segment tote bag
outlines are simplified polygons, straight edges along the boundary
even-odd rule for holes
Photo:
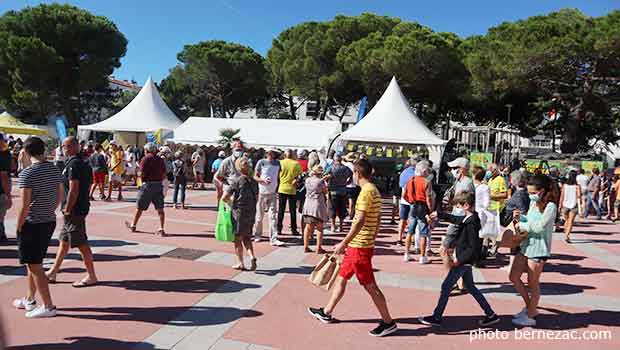
[[[340,267],[340,263],[338,259],[333,255],[325,254],[320,261],[315,267],[310,275],[309,280],[312,284],[323,289],[327,290],[331,289],[338,274]]]
[[[215,236],[216,240],[229,242],[233,242],[235,238],[233,231],[233,227],[231,210],[225,205],[223,201],[220,201],[217,218],[215,232]]]

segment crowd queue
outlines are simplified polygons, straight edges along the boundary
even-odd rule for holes
[[[186,189],[204,189],[204,182],[212,178],[217,192],[217,201],[226,203],[232,213],[237,261],[233,268],[240,270],[255,270],[258,264],[253,245],[265,237],[272,246],[281,246],[287,205],[291,235],[300,237],[306,253],[324,254],[323,237],[326,232],[346,232],[345,237],[330,253],[345,254],[330,298],[324,307],[308,308],[309,313],[324,323],[333,322],[332,314],[345,292],[347,281],[354,275],[369,294],[382,319],[370,335],[383,336],[398,330],[390,314],[386,298],[375,282],[372,263],[376,236],[380,228],[382,197],[373,180],[373,165],[363,155],[268,149],[264,151],[249,149],[239,139],[233,143],[228,153],[220,149],[174,145],[159,147],[149,142],[141,149],[134,146],[123,147],[112,141],[106,149],[100,144],[80,143],[73,137],[66,138],[55,151],[53,161],[46,160],[45,144],[40,138],[30,137],[24,142],[8,141],[1,137],[0,144],[0,218],[12,206],[10,173],[18,173],[21,195],[17,226],[20,262],[28,266],[27,296],[14,300],[15,307],[27,310],[26,317],[49,317],[57,314],[47,285],[55,281],[64,257],[70,248],[79,248],[87,271],[86,276],[73,284],[76,288],[95,285],[97,278],[86,233],[86,217],[96,191],[101,200],[111,201],[114,189],[118,194],[116,200],[123,200],[123,186],[136,183],[139,187],[133,221],[124,223],[130,231],[136,232],[142,214],[152,203],[160,218],[159,235],[165,236],[164,199],[169,188],[173,188],[174,209],[186,208]],[[448,162],[452,186],[444,191],[438,191],[436,170],[428,159],[413,157],[404,163],[394,178],[394,213],[400,214],[395,244],[402,249],[405,264],[416,259],[422,265],[428,264],[432,256],[440,256],[447,271],[433,315],[419,318],[421,323],[436,326],[440,324],[451,293],[471,293],[485,314],[478,325],[486,327],[500,320],[474,282],[472,268],[496,257],[502,247],[510,257],[507,276],[523,299],[523,309],[515,315],[513,322],[520,326],[535,326],[540,295],[540,280],[544,265],[551,256],[552,232],[563,229],[565,241],[571,244],[571,231],[576,218],[594,215],[599,219],[617,220],[620,203],[620,168],[612,173],[595,169],[587,176],[583,170],[571,169],[564,173],[555,168],[529,175],[524,169],[491,164],[486,167],[471,167],[468,158],[460,157]],[[55,208],[62,206],[64,220],[60,237],[61,245],[53,267],[44,272],[42,262],[56,224]],[[430,240],[440,220],[449,223],[438,250],[433,251]],[[244,250],[250,257],[249,267],[244,264]],[[37,291],[43,304],[38,306],[34,296]],[[0,238],[6,239],[3,223]],[[522,281],[522,274],[527,274],[527,284]],[[15,169],[12,161],[18,149]],[[313,251],[310,245],[313,237],[316,245]]]

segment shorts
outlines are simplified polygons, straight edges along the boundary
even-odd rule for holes
[[[375,279],[372,264],[373,248],[359,248],[347,247],[344,256],[338,275],[348,281],[354,274],[362,287],[363,286],[375,283]]]
[[[164,203],[163,186],[161,182],[147,182],[142,185],[138,193],[137,198],[136,204],[138,209],[143,211],[147,210],[150,204],[152,203],[156,210],[160,210],[164,208]]]
[[[578,212],[578,207],[572,208],[563,207],[561,210],[561,214],[564,215],[569,215],[567,214],[571,213],[576,215]]]
[[[321,225],[325,222],[313,216],[308,215],[304,215],[303,218],[303,222],[306,224],[319,225]]]
[[[256,210],[233,209],[231,215],[235,235],[246,235],[248,236],[252,234],[254,225],[255,224]]]
[[[613,207],[616,209],[620,209],[620,200],[615,200],[613,204]]]
[[[96,184],[101,184],[105,183],[106,173],[107,172],[93,172],[93,182]]]
[[[48,247],[56,226],[56,222],[55,221],[44,223],[31,223],[26,221],[17,236],[18,254],[20,264],[42,264],[43,260],[46,256]]]
[[[59,236],[59,240],[65,242],[69,242],[71,248],[75,248],[83,245],[88,243],[88,238],[86,232],[86,227],[85,220],[86,216],[80,215],[64,215],[64,224]]]
[[[361,190],[360,187],[356,186],[356,187],[346,187],[348,199],[353,199],[351,200],[356,201]]]
[[[408,204],[402,204],[401,202],[400,206],[399,215],[400,220],[404,221],[408,219],[410,214],[411,206]]]
[[[527,257],[527,259],[538,263],[545,262],[550,258],[548,257]]]
[[[110,181],[111,182],[121,182],[122,180],[122,175],[117,174],[112,172],[109,173]]]
[[[407,232],[408,235],[413,235],[415,232],[416,226],[420,225],[419,226],[419,236],[422,237],[430,237],[430,228],[426,220],[427,219],[421,219],[414,216],[410,216],[409,219],[409,224]]]
[[[339,192],[330,192],[330,218],[335,218],[337,217],[341,219],[345,218],[347,214],[347,194]]]

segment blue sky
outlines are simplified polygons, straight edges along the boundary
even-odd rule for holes
[[[122,66],[114,73],[120,79],[135,79],[142,84],[150,74],[155,81],[160,81],[177,62],[176,55],[184,45],[206,40],[216,39],[236,42],[249,46],[266,56],[273,38],[286,28],[301,22],[329,20],[338,14],[355,15],[367,12],[398,17],[410,21],[416,21],[437,30],[454,32],[462,36],[485,33],[488,28],[506,21],[512,21],[569,7],[578,9],[590,16],[600,16],[620,7],[620,1],[616,0],[437,0],[430,1],[402,0],[242,0],[77,0],[73,1],[58,1],[69,3],[107,17],[114,21],[129,41],[127,54],[122,60]],[[0,0],[0,13],[10,10],[16,10],[48,1],[18,0]]]

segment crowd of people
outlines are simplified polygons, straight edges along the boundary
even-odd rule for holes
[[[58,156],[51,162],[45,159],[45,144],[40,138],[30,137],[21,145],[30,165],[20,170],[18,181],[21,193],[17,226],[20,263],[28,265],[28,284],[26,296],[15,300],[15,307],[27,310],[26,317],[50,317],[57,313],[47,285],[54,282],[69,248],[79,248],[88,274],[73,284],[75,288],[96,285],[97,278],[86,231],[86,220],[94,191],[98,188],[102,199],[109,200],[113,189],[118,188],[118,199],[122,199],[122,185],[133,180],[139,185],[134,218],[125,225],[132,232],[136,231],[142,214],[152,203],[160,218],[159,235],[165,236],[164,198],[168,187],[174,183],[173,204],[185,208],[185,192],[190,179],[195,179],[191,188],[202,188],[205,172],[198,171],[210,167],[219,200],[226,204],[232,213],[237,261],[233,268],[240,270],[256,270],[258,263],[253,244],[263,239],[264,216],[268,218],[267,239],[272,246],[286,245],[281,239],[287,205],[291,236],[300,236],[305,252],[327,253],[322,241],[328,224],[332,233],[346,231],[344,239],[332,249],[331,255],[345,254],[329,300],[323,308],[308,308],[309,313],[324,323],[333,322],[332,314],[345,292],[347,281],[354,275],[369,294],[381,317],[381,322],[369,334],[382,337],[398,329],[389,312],[386,298],[375,282],[372,261],[376,237],[381,225],[382,196],[373,181],[373,166],[363,155],[332,152],[325,157],[319,152],[268,149],[260,159],[252,159],[240,139],[232,144],[230,156],[217,150],[215,161],[209,162],[204,152],[147,143],[141,151],[123,149],[112,141],[108,151],[98,144],[80,145],[74,137],[66,138],[60,146],[62,157]],[[611,174],[594,169],[589,177],[579,169],[569,169],[564,173],[553,167],[545,174],[490,164],[485,168],[478,166],[471,167],[468,158],[460,157],[448,162],[452,186],[444,191],[438,191],[436,170],[428,159],[413,156],[401,167],[395,201],[400,220],[396,236],[397,249],[404,249],[403,260],[428,264],[432,256],[440,255],[447,272],[434,313],[419,320],[425,324],[439,326],[451,292],[471,293],[486,315],[478,324],[487,327],[500,319],[474,283],[472,268],[483,266],[486,260],[496,258],[501,247],[510,258],[507,276],[523,299],[524,307],[512,320],[518,326],[535,326],[540,293],[540,280],[545,262],[551,257],[552,233],[563,226],[567,244],[577,216],[587,217],[593,212],[601,220],[605,209],[609,219],[615,221],[618,217],[620,181],[620,168]],[[5,139],[0,139],[0,199],[4,211],[10,207],[10,155]],[[53,267],[44,272],[42,262],[56,225],[55,208],[62,206],[64,221],[59,239],[61,243]],[[449,224],[438,250],[434,251],[431,243],[440,220]],[[131,152],[135,163],[128,166],[126,152]],[[43,304],[37,307],[35,295],[38,291]],[[103,193],[106,176],[109,180],[108,194]],[[250,258],[249,267],[245,265],[244,250]],[[312,251],[310,244],[315,235],[316,249]],[[522,281],[522,274],[527,274],[527,284]]]

